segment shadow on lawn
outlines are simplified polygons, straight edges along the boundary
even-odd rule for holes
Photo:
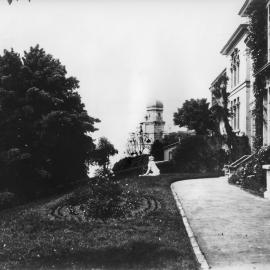
[[[158,265],[162,268],[166,267],[166,262],[171,261],[177,261],[181,255],[176,248],[168,248],[158,242],[154,242],[148,243],[144,241],[134,241],[127,245],[123,245],[118,247],[108,247],[96,249],[92,249],[73,252],[68,252],[58,255],[33,259],[24,265],[28,269],[90,269],[94,268],[117,269],[133,269],[143,268],[156,267]]]

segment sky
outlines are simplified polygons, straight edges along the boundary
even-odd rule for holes
[[[242,20],[237,14],[245,0],[83,0],[30,0],[21,0],[10,5],[4,0],[0,0],[0,54],[6,49],[13,49],[21,54],[32,46],[39,45],[65,65],[69,75],[77,77],[80,82],[79,92],[85,105],[89,115],[100,119],[101,123],[95,125],[99,130],[92,135],[96,139],[104,135],[112,142],[122,155],[130,132],[134,131],[145,115],[147,103],[158,99],[164,103],[164,118],[167,132],[178,130],[173,124],[173,115],[186,99],[197,98],[210,98],[209,86],[218,74],[225,68],[226,60],[220,51]]]

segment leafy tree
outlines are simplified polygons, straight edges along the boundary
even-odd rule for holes
[[[151,147],[151,155],[153,155],[155,159],[155,160],[160,161],[164,160],[164,155],[163,146],[162,142],[161,142],[158,140],[156,140]]]
[[[77,90],[80,82],[74,77],[67,77],[66,69],[60,62],[38,46],[30,48],[29,52],[24,52],[22,59],[17,52],[5,50],[3,56],[0,56],[0,172],[1,186],[5,188],[28,191],[41,190],[46,186],[55,186],[59,184],[65,184],[86,175],[88,170],[88,166],[95,146],[89,134],[95,131],[94,124],[100,120],[88,116]]]
[[[93,161],[96,163],[100,166],[101,166],[105,169],[108,168],[110,156],[113,156],[119,152],[114,148],[113,144],[110,143],[107,138],[103,137],[102,136],[99,140],[98,144],[95,151],[94,150]]]
[[[191,130],[195,130],[196,134],[202,135],[207,134],[209,130],[213,130],[214,126],[213,121],[212,123],[211,113],[209,109],[209,103],[205,100],[207,99],[189,99],[191,100],[186,100],[183,104],[181,108],[178,108],[178,110],[174,115],[174,121],[175,125],[179,125],[181,127],[186,127]]]

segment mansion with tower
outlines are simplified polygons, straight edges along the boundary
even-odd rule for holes
[[[164,130],[165,122],[163,119],[163,106],[162,102],[158,101],[154,101],[149,103],[146,108],[146,114],[142,123],[141,121],[138,131],[131,133],[128,142],[128,154],[132,156],[134,155],[149,154],[153,143],[158,140],[161,141],[164,134]]]
[[[218,104],[222,106],[223,102],[222,97],[215,97],[215,84],[223,77],[227,77],[226,89],[228,97],[227,107],[231,113],[230,122],[232,129],[237,136],[241,136],[246,135],[249,139],[250,145],[253,146],[254,139],[256,136],[256,120],[253,112],[255,107],[256,101],[254,93],[255,88],[255,83],[258,78],[263,81],[262,94],[262,108],[261,112],[263,123],[259,129],[261,135],[262,133],[262,145],[270,145],[270,0],[246,0],[238,13],[243,19],[243,23],[238,26],[227,42],[222,48],[221,53],[228,60],[224,70],[215,78],[210,87],[212,105]],[[261,27],[259,35],[264,35],[268,41],[265,43],[264,48],[260,48],[264,55],[259,56],[263,59],[262,64],[258,67],[254,69],[254,63],[250,49],[249,30],[250,23],[249,18],[253,11],[257,6],[261,6],[264,11],[262,14],[264,23]],[[220,118],[220,130],[221,134],[226,134],[224,127],[224,121]]]
[[[145,121],[140,123],[140,124],[142,128],[142,132],[147,135],[148,139],[152,145],[156,140],[162,141],[161,140],[163,136],[165,123],[163,120],[163,104],[159,101],[154,101],[156,102],[149,103],[147,106],[146,110]]]

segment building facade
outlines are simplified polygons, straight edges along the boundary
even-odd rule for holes
[[[167,161],[172,160],[174,150],[176,149],[179,144],[179,142],[176,142],[174,143],[164,147],[163,149],[164,151],[164,160]]]
[[[241,24],[236,30],[221,51],[221,54],[228,58],[226,70],[228,78],[227,91],[229,93],[228,102],[228,106],[232,116],[230,120],[230,124],[234,132],[239,136],[244,135],[248,136],[251,141],[254,135],[254,129],[252,111],[254,101],[253,92],[251,85],[252,81],[252,63],[247,44],[247,38],[248,24]]]
[[[221,53],[227,60],[227,64],[223,73],[225,72],[228,80],[227,82],[228,104],[228,108],[231,114],[230,120],[230,124],[234,133],[238,136],[246,135],[249,139],[250,144],[252,147],[255,134],[255,120],[252,112],[254,108],[255,99],[253,92],[254,74],[252,66],[252,61],[248,45],[248,23],[244,23],[239,25],[222,49]],[[246,1],[244,5],[246,6],[251,1]],[[239,14],[242,16],[243,8],[242,8]],[[211,85],[215,82],[216,78]],[[220,123],[221,127],[222,123]]]
[[[155,101],[148,104],[146,110],[145,120],[142,122],[140,124],[137,131],[130,134],[130,138],[128,139],[127,148],[127,154],[132,156],[137,155],[145,154],[149,154],[153,143],[158,140],[161,141],[164,134],[164,130],[165,122],[163,119],[163,103],[159,101]]]
[[[163,120],[163,106],[162,102],[158,101],[155,101],[148,104],[146,109],[147,111],[145,117],[145,121],[140,123],[142,128],[142,132],[146,135],[150,144],[152,144],[157,140],[161,141],[164,133],[164,129],[165,123]]]

